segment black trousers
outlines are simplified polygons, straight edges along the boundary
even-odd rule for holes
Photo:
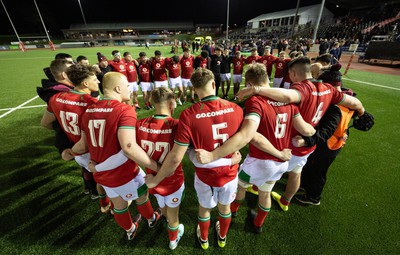
[[[220,73],[214,73],[214,79],[216,87],[215,97],[216,96],[218,96],[218,94],[220,86],[221,80]]]
[[[335,159],[339,153],[341,149],[337,150],[330,150],[327,146],[325,142],[324,144],[318,145],[316,149],[309,157],[306,164],[303,168],[301,178],[301,184],[300,186],[306,190],[306,196],[309,198],[314,199],[319,201],[321,199],[321,195],[327,179],[327,173],[330,166]]]

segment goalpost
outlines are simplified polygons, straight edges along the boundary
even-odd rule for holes
[[[12,21],[4,4],[2,0],[0,0],[1,3],[11,24],[14,31],[17,37],[20,50],[23,52],[27,51],[26,50],[25,46],[21,40],[16,30]]]

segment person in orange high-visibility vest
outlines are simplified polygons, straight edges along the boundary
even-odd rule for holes
[[[348,108],[340,105],[331,105],[320,121],[316,134],[311,137],[300,137],[298,136],[293,139],[294,146],[304,146],[308,147],[316,144],[317,146],[315,150],[308,159],[306,164],[303,168],[301,179],[301,186],[304,190],[305,194],[294,196],[302,204],[320,205],[321,195],[327,179],[327,173],[330,166],[336,158],[345,144],[348,137],[348,126],[354,112]],[[341,75],[337,75],[340,71],[332,72],[329,70],[319,73],[318,79],[322,78],[326,82],[334,85],[337,90],[342,91],[341,86]],[[343,89],[345,94],[353,95],[353,91],[349,89]],[[318,70],[322,66],[318,64],[314,64],[311,66]],[[315,76],[318,76],[318,72],[315,72]]]

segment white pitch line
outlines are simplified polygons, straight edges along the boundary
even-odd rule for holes
[[[23,58],[0,58],[0,60],[22,60],[37,59],[51,59],[54,57],[25,57]]]
[[[17,109],[22,109],[35,108],[47,106],[48,105],[44,104],[42,105],[38,105],[30,106],[20,107]],[[6,111],[14,109],[15,108],[2,108],[4,109],[0,109],[0,111]]]
[[[0,114],[0,119],[11,113],[16,110],[22,107],[32,101],[38,98],[40,96],[35,96],[35,97],[29,100],[14,108],[13,108],[7,112],[1,115]]]
[[[400,91],[400,88],[396,88],[382,85],[378,84],[372,83],[356,80],[351,79],[343,77],[342,79],[351,81],[355,82],[369,85],[373,86],[380,87],[388,89],[396,90]]]

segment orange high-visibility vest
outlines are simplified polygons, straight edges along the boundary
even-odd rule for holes
[[[337,128],[332,136],[328,139],[327,144],[327,145],[330,150],[337,150],[341,148],[345,145],[346,139],[342,139],[347,135],[348,126],[354,112],[354,110],[350,110],[349,108],[339,105],[338,106],[341,111],[342,116],[338,125]]]

